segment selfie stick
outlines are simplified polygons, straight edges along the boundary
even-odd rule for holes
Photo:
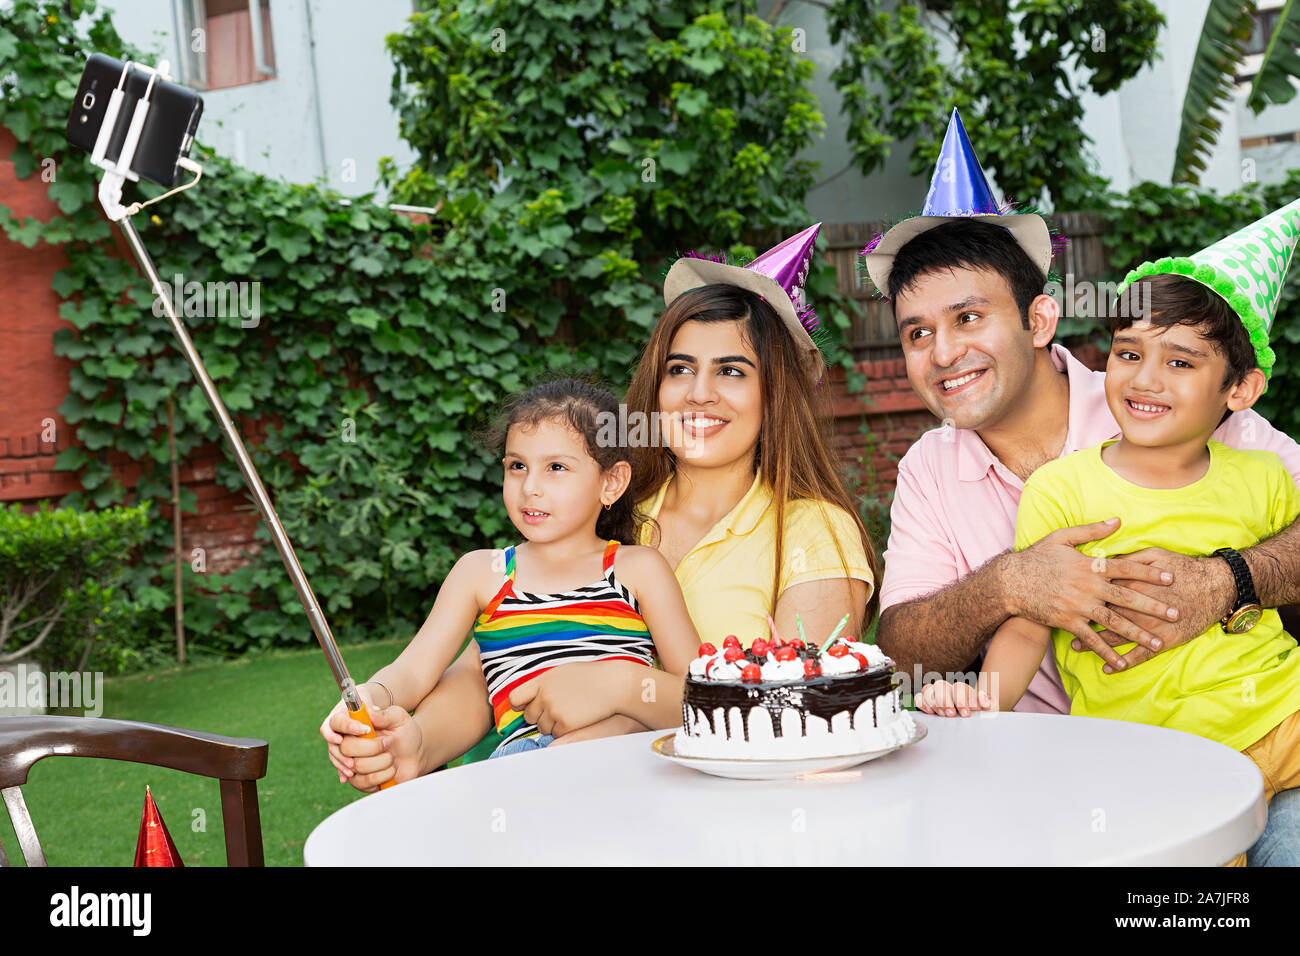
[[[156,69],[127,61],[117,88],[113,92],[90,160],[107,171],[99,187],[99,198],[109,220],[118,222],[138,263],[158,297],[185,356],[215,414],[273,540],[337,682],[350,717],[372,728],[364,737],[375,738],[373,724],[345,664],[328,625],[263,484],[228,413],[185,328],[178,317],[169,294],[130,219],[142,206],[122,207],[121,188],[125,179],[139,180],[130,168],[139,140],[155,78],[167,79],[167,61],[163,60]],[[152,74],[144,96],[137,104],[117,164],[103,158],[121,106],[126,73],[134,66]],[[201,176],[201,167],[184,156],[177,161],[180,166]],[[396,782],[392,778],[379,786],[383,790]],[[197,178],[179,189],[190,188]]]

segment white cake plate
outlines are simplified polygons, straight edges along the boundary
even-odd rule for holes
[[[790,779],[805,775],[846,769],[883,756],[922,740],[927,734],[927,728],[917,722],[912,738],[892,747],[853,754],[807,758],[757,759],[689,757],[676,754],[674,746],[675,732],[655,740],[652,744],[653,751],[660,756],[673,762],[707,774],[736,779],[763,780]]]

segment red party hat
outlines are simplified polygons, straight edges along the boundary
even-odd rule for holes
[[[151,791],[147,785],[144,807],[138,840],[134,866],[139,867],[183,867],[184,865],[152,797]]]

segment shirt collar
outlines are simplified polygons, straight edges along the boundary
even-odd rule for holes
[[[719,521],[692,550],[721,539],[727,534],[742,535],[752,533],[772,503],[771,488],[762,480],[761,472],[757,472],[748,491],[730,512]],[[657,520],[668,487],[675,475],[671,475],[639,510]]]
[[[1067,373],[1069,393],[1067,434],[1061,455],[1098,444],[1119,434],[1117,426],[1106,402],[1104,387],[1104,373],[1089,369],[1060,344],[1053,344],[1048,351],[1056,371]],[[981,481],[990,468],[1000,463],[974,429],[956,429],[955,434],[958,478],[963,481]]]

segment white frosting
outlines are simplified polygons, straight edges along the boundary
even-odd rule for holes
[[[856,673],[864,669],[854,654],[861,654],[868,662],[868,668],[893,663],[877,646],[855,641],[842,640],[835,642],[846,647],[850,653],[838,657],[827,654],[828,647],[821,648],[818,660],[823,675],[828,676]],[[739,681],[747,659],[742,659],[733,663],[725,661],[726,647],[706,656],[696,657],[689,665],[689,674],[698,680],[721,681]],[[798,657],[788,661],[777,661],[769,652],[761,666],[762,682],[801,681],[805,679],[804,660]]]
[[[850,655],[834,656],[827,654],[822,654],[819,661],[823,675],[832,676],[857,672],[861,669],[859,661]]]
[[[804,662],[797,657],[791,660],[783,661],[777,661],[770,654],[761,668],[761,674],[763,682],[802,680],[805,676]]]
[[[736,663],[720,660],[709,670],[709,679],[717,681],[734,681],[740,679],[742,671],[740,666]]]
[[[877,645],[853,641],[846,642],[851,653],[861,653],[866,657],[870,668],[886,663],[894,663]]]
[[[690,675],[700,680],[721,681],[739,680],[744,661],[733,663],[725,661],[726,648],[722,648],[711,655],[697,657],[691,661],[688,670]]]
[[[915,725],[909,712],[901,708],[899,687],[879,697],[863,701],[853,715],[852,730],[847,712],[835,714],[830,723],[810,713],[801,726],[799,711],[793,708],[782,709],[780,716],[782,736],[774,735],[769,712],[762,706],[751,708],[748,719],[749,740],[745,740],[740,708],[732,707],[725,721],[722,707],[714,709],[712,730],[706,716],[696,708],[687,707],[687,725],[678,731],[674,743],[675,752],[683,756],[724,758],[775,759],[807,758],[859,753],[896,747],[908,742],[915,733]]]

